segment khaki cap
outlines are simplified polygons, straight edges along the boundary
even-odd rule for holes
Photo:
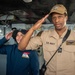
[[[62,14],[66,13],[67,15],[67,9],[61,4],[55,4],[57,5],[53,6],[49,14],[51,14],[55,12],[56,13]]]

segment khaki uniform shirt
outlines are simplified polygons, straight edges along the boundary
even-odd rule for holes
[[[75,32],[73,31],[72,30],[69,36],[66,41],[62,44],[61,49],[62,47],[62,52],[61,53],[57,52],[50,62],[47,66],[47,69],[45,75],[75,75]],[[57,49],[61,43],[63,38],[65,35],[67,31],[67,30],[63,33],[61,37],[59,37],[59,36],[55,30],[47,30],[49,31],[44,31],[41,36],[42,37],[35,37],[31,39],[27,47],[27,49],[36,49],[40,46],[42,45],[43,47],[44,57],[47,63],[48,61]]]

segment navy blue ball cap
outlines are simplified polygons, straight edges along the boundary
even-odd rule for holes
[[[23,29],[21,29],[17,32],[21,32],[22,34],[26,34],[27,32],[27,30]]]
[[[15,41],[16,41],[16,37],[18,32],[22,32],[20,33],[25,34],[29,31],[28,30],[22,29],[15,29],[13,32],[12,36]]]

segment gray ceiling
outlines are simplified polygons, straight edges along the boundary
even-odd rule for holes
[[[64,4],[66,7],[68,11],[69,18],[68,22],[69,20],[69,22],[73,22],[73,20],[71,21],[70,18],[72,15],[74,11],[75,13],[75,0],[32,0],[32,2],[25,2],[22,0],[0,0],[0,17],[4,16],[2,15],[7,15],[7,17],[10,15],[14,15],[15,16],[15,20],[7,20],[7,18],[4,20],[0,20],[0,23],[3,24],[7,23],[10,24],[15,23],[19,23],[23,22],[21,23],[31,24],[35,23],[35,22],[44,16],[48,13],[49,13],[50,10],[52,6],[58,3]],[[51,23],[51,19],[49,16],[48,19],[43,23]]]

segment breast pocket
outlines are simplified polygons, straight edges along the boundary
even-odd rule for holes
[[[64,43],[63,46],[62,46],[65,51],[71,52],[75,52],[75,45],[74,44],[70,44]]]
[[[73,61],[75,62],[75,45],[67,45],[66,43],[61,47],[63,48],[63,52],[66,56],[68,60]]]
[[[55,43],[50,44],[52,43],[45,43],[43,46],[44,50],[51,52],[52,52],[56,51],[56,47]]]

